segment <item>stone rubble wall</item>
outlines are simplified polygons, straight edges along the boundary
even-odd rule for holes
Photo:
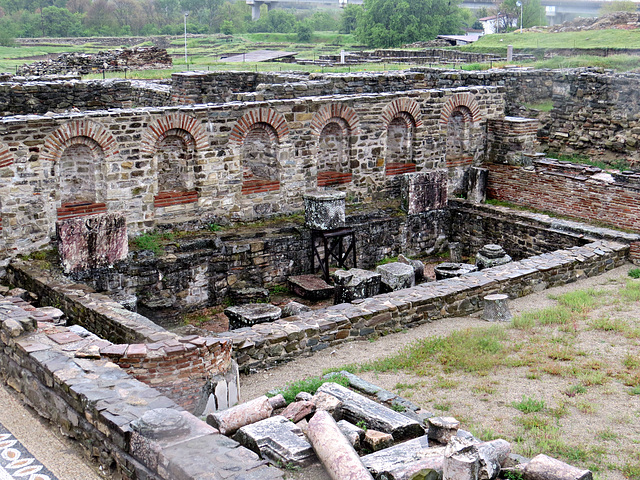
[[[389,94],[312,97],[272,102],[115,110],[46,116],[7,117],[0,119],[0,210],[2,219],[1,258],[34,251],[47,244],[54,235],[57,212],[68,194],[61,189],[61,155],[78,143],[90,150],[95,171],[95,203],[110,212],[126,212],[129,233],[135,234],[152,229],[163,223],[194,221],[215,223],[220,217],[243,222],[302,209],[302,193],[317,188],[319,129],[330,120],[333,110],[338,109],[349,123],[347,159],[351,182],[336,186],[352,199],[366,202],[387,196],[393,177],[385,174],[386,122],[396,109],[406,108],[412,111],[416,122],[413,138],[413,158],[417,171],[445,167],[446,121],[453,107],[459,103],[468,104],[474,109],[476,131],[482,132],[487,119],[503,116],[502,94],[495,88],[478,87],[471,90],[424,90]],[[194,194],[187,201],[166,205],[154,202],[158,191],[157,165],[158,143],[165,133],[178,130],[193,146],[192,165],[187,173],[192,178]],[[253,124],[272,123],[279,181],[263,191],[243,192],[243,163],[248,151],[243,139]],[[481,133],[473,142],[481,144],[484,140]]]
[[[503,293],[515,298],[551,287],[570,283],[580,277],[597,275],[623,264],[629,251],[629,245],[605,240],[599,240],[588,244],[555,251],[459,277],[423,284],[410,288],[376,296],[351,304],[341,304],[241,330],[218,334],[222,338],[232,338],[234,356],[241,370],[247,372],[255,368],[262,368],[285,361],[297,356],[324,349],[350,340],[366,338],[372,335],[390,333],[445,317],[464,316],[481,309],[485,295]]]
[[[183,312],[224,303],[231,295],[231,290],[241,285],[256,287],[267,287],[286,284],[288,276],[305,274],[311,271],[311,233],[307,228],[259,229],[239,235],[220,234],[214,237],[197,237],[193,240],[176,240],[177,247],[161,257],[138,256],[133,253],[126,261],[117,263],[113,268],[90,272],[78,279],[90,284],[100,291],[113,292],[123,291],[137,296],[139,309],[159,323],[168,327],[181,324]],[[427,253],[437,254],[445,247],[450,215],[446,210],[437,210],[417,215],[408,216],[397,213],[391,215],[361,215],[348,217],[346,224],[355,229],[357,261],[358,268],[372,268],[383,259],[401,254],[415,256]]]
[[[131,80],[131,99],[133,107],[159,107],[169,105],[171,104],[171,85],[164,81],[135,80]]]
[[[79,53],[77,52],[60,54],[54,59],[50,59],[23,65],[17,68],[17,75],[33,76],[63,74],[70,72],[81,74],[88,74],[103,71],[121,71],[126,69],[139,70],[171,68],[172,60],[165,49],[154,47],[138,47],[130,49],[128,48],[103,51],[94,54]]]
[[[604,223],[617,228],[630,230],[635,232],[640,231],[640,183],[638,175],[608,175],[593,167],[556,161],[552,159],[536,160],[531,168],[500,164],[488,164],[484,166],[489,169],[488,197],[566,216]]]
[[[50,112],[63,112],[73,109],[84,110],[96,110],[114,108],[130,108],[132,104],[132,91],[130,83],[124,80],[81,81],[73,79],[52,81],[30,81],[17,83],[13,82],[0,83],[0,116],[42,114]]]
[[[548,136],[548,144],[551,149],[566,151],[572,149],[577,152],[589,153],[605,151],[620,155],[627,155],[639,161],[638,148],[640,140],[640,74],[616,74],[593,71],[585,71],[574,75],[563,77],[559,73],[554,83],[553,108],[550,113],[551,119],[548,129],[540,133]]]
[[[5,382],[19,393],[23,400],[41,416],[59,427],[63,433],[77,441],[86,456],[98,462],[104,475],[113,480],[125,480],[133,478],[154,480],[195,479],[211,474],[212,465],[221,474],[243,475],[247,478],[276,480],[284,477],[277,469],[265,465],[259,457],[187,412],[157,389],[146,385],[117,365],[108,356],[99,359],[79,358],[80,345],[92,344],[99,345],[110,342],[85,340],[73,341],[61,344],[51,338],[57,336],[71,337],[75,335],[65,327],[53,327],[41,322],[37,330],[14,336],[6,326],[7,322],[29,313],[0,296],[0,375]],[[179,412],[190,426],[178,438],[172,438],[170,447],[134,432],[131,424],[156,408],[164,415],[167,408]],[[184,454],[197,448],[197,458]]]
[[[213,375],[227,373],[231,368],[231,342],[207,337],[190,336],[182,337],[167,331],[142,315],[126,310],[107,296],[96,293],[87,287],[81,288],[70,280],[50,277],[47,273],[31,268],[27,264],[15,263],[8,268],[8,281],[36,294],[42,304],[56,305],[65,312],[71,323],[80,325],[107,341],[108,345],[101,347],[101,353],[137,379],[153,387],[174,400],[183,408],[192,411],[202,399],[204,385]]]

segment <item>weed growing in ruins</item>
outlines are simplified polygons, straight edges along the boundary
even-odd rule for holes
[[[445,411],[449,411],[451,407],[452,406],[448,403],[447,402],[443,403],[435,403],[433,404],[433,408],[436,410]]]
[[[633,268],[629,270],[628,274],[631,278],[638,279],[640,278],[640,268]]]
[[[581,384],[579,384],[571,387],[564,391],[565,395],[570,396],[568,397],[573,397],[579,394],[583,394],[587,392],[587,390],[585,386]]]
[[[271,392],[267,395],[274,396],[281,393],[289,404],[294,401],[297,394],[301,392],[306,392],[311,394],[315,394],[318,388],[323,384],[329,382],[334,382],[346,387],[349,383],[348,378],[336,373],[329,378],[319,377],[313,377],[293,382],[288,384],[284,387]]]
[[[207,228],[209,231],[213,232],[217,232],[223,230],[224,228],[223,226],[216,223],[210,223]]]
[[[626,282],[626,286],[619,292],[624,300],[632,302],[640,301],[640,282],[631,280]]]
[[[167,241],[173,239],[174,235],[170,233],[151,232],[140,235],[133,240],[133,245],[137,250],[150,251],[156,256],[160,256],[164,253],[164,249],[162,245],[162,241]]]
[[[275,285],[271,287],[270,286],[269,291],[271,295],[285,295],[289,294],[289,290],[287,286],[285,285]]]
[[[523,394],[522,400],[518,402],[513,402],[512,406],[523,413],[528,414],[542,411],[545,407],[544,400],[537,400],[531,397],[525,396]]]

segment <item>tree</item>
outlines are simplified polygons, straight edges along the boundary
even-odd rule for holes
[[[636,3],[630,0],[616,0],[608,2],[603,2],[602,6],[599,12],[600,16],[616,12],[634,12],[638,9]]]
[[[81,14],[74,14],[70,12],[65,8],[61,8],[53,6],[43,8],[41,14],[44,27],[45,35],[53,37],[67,37],[78,36],[82,34]]]
[[[232,21],[228,20],[224,20],[221,24],[221,32],[226,35],[232,35],[234,31],[234,26]]]
[[[362,14],[363,10],[362,6],[353,4],[348,4],[343,8],[340,24],[339,33],[347,34],[351,34],[355,31],[357,26],[358,16]]]
[[[364,11],[358,20],[358,24],[355,32],[358,41],[372,47],[396,47],[403,44],[434,39],[438,34],[455,34],[461,32],[461,17],[457,0],[364,0]]]
[[[545,10],[539,0],[522,0],[522,25],[524,29],[538,25],[545,25]],[[516,26],[519,28],[521,19],[520,18],[521,10],[517,3],[518,0],[506,0],[499,6],[499,10],[502,15],[506,15],[504,27],[505,32],[510,27]]]
[[[307,21],[298,22],[296,26],[297,40],[300,42],[310,42],[312,38],[313,30]]]
[[[289,12],[282,10],[275,9],[262,16],[261,15],[260,19],[250,24],[248,28],[250,32],[262,32],[293,33],[295,30],[297,22],[295,15]]]

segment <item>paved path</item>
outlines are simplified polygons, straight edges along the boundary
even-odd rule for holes
[[[87,458],[83,456],[78,445],[71,440],[62,436],[52,425],[38,416],[35,412],[24,405],[20,400],[17,394],[9,387],[0,383],[0,423],[10,431],[36,459],[46,466],[59,480],[97,480],[101,479],[97,472],[97,466],[89,462]]]

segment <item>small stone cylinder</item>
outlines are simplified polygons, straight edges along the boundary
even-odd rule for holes
[[[318,411],[308,423],[308,437],[318,457],[333,480],[373,480],[372,476],[362,463],[357,453],[342,433],[331,415],[325,411]]]
[[[592,475],[591,471],[578,468],[567,464],[559,460],[540,454],[535,457],[525,466],[523,474],[525,479],[530,480],[592,480]]]
[[[212,413],[207,416],[207,423],[216,428],[224,435],[230,435],[243,426],[252,424],[269,417],[274,409],[266,396],[262,396],[248,402],[241,404],[223,411]]]
[[[494,322],[498,321],[507,322],[513,318],[508,306],[508,295],[504,294],[494,294],[492,295],[488,295],[484,297],[484,309],[482,318],[487,321]]]

